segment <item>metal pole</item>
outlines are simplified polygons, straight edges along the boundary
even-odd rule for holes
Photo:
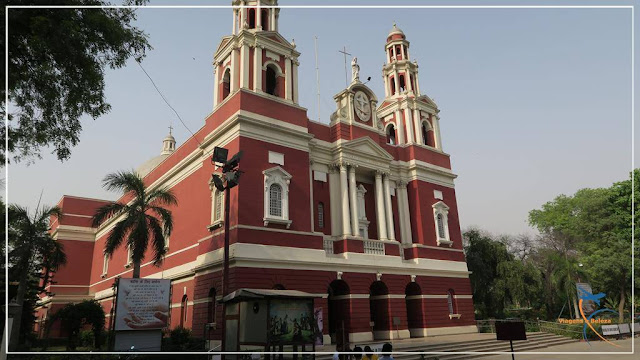
[[[510,344],[512,356],[512,360],[515,360],[515,356],[513,346],[513,340],[510,340]]]
[[[224,298],[228,293],[229,279],[228,273],[229,271],[229,219],[230,197],[230,190],[228,186],[225,189],[225,197],[224,220],[224,252],[223,275],[222,297]],[[222,325],[223,329],[222,340],[222,347],[221,351],[225,351],[226,335],[226,303],[223,303],[223,318]]]
[[[319,75],[318,58],[317,41],[318,37],[316,35],[314,38],[315,58],[316,65],[317,95],[317,110],[318,120],[319,122],[321,118],[320,115],[320,98],[319,79]]]

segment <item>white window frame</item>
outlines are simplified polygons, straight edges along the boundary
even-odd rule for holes
[[[132,256],[133,255],[130,246],[127,246],[127,263],[125,264],[125,268],[127,268],[131,267],[133,263]]]
[[[225,192],[217,189],[213,183],[210,183],[211,197],[211,223],[208,227],[210,231],[220,227],[224,224]],[[219,215],[216,211],[216,196],[220,194],[220,212]]]
[[[366,216],[365,195],[367,191],[363,185],[359,184],[356,189],[357,193],[358,220],[359,230],[360,236],[364,239],[368,239],[368,228],[370,223]]]
[[[277,166],[264,171],[263,170],[264,178],[264,218],[263,216],[264,226],[268,226],[270,224],[284,224],[288,230],[292,222],[289,217],[289,186],[292,176],[281,167]],[[275,184],[279,185],[282,191],[281,196],[281,216],[274,216],[270,214],[270,187]]]
[[[105,279],[108,271],[109,255],[108,254],[104,254],[103,261],[103,265],[101,277]]]
[[[449,208],[443,201],[439,201],[433,205],[434,217],[434,225],[436,236],[438,246],[443,245],[448,245],[450,248],[454,243],[450,240],[450,236],[448,222],[448,214]],[[441,237],[438,227],[438,215],[442,215],[445,237]]]
[[[165,227],[163,222],[162,226],[164,242],[164,249],[167,250],[169,249],[170,239],[170,235],[166,235],[165,237]]]

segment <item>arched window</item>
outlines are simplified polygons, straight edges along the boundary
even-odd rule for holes
[[[269,191],[269,213],[271,216],[280,217],[282,216],[282,189],[280,185],[276,184],[271,184]]]
[[[224,192],[216,189],[215,191],[214,198],[214,222],[220,221],[222,220],[223,210],[223,202]]]
[[[437,217],[438,236],[442,239],[446,238],[445,233],[443,214],[438,214]]]
[[[109,255],[104,253],[103,264],[102,274],[101,274],[103,278],[106,277],[108,270]]]
[[[399,82],[400,92],[404,92],[406,89],[405,76],[403,75],[399,75]]]
[[[434,146],[431,144],[430,145],[430,140],[428,134],[429,129],[427,128],[427,124],[424,122],[423,121],[421,128],[422,137],[423,141],[423,144],[430,146]]]
[[[389,79],[391,91],[391,94],[394,95],[396,94],[395,81],[395,79],[392,75]]]
[[[226,69],[223,76],[222,93],[222,99],[225,99],[230,93],[230,83],[231,79],[230,74],[230,69]]]
[[[321,202],[319,202],[317,208],[318,228],[321,229],[325,228],[324,227],[324,204]]]
[[[277,88],[278,82],[278,78],[277,71],[274,66],[270,65],[268,65],[266,69],[266,75],[265,92],[271,95],[278,96]]]
[[[254,29],[256,26],[256,10],[252,8],[248,9],[248,24],[250,29]]]
[[[387,143],[391,145],[396,145],[396,133],[395,128],[393,124],[392,124],[387,127],[386,136],[387,134]]]
[[[285,225],[288,229],[292,222],[289,218],[288,196],[290,180],[293,177],[281,167],[277,166],[263,171],[264,177],[264,226],[271,224],[278,224]]]
[[[448,224],[448,212],[449,208],[443,201],[439,201],[433,205],[434,213],[434,218],[436,235],[437,245],[443,245],[441,244],[452,246],[452,241],[450,240]]]
[[[402,56],[401,47],[400,45],[396,45],[395,49],[396,57],[398,60],[402,60]]]
[[[269,31],[269,11],[266,9],[262,9],[261,12],[261,23],[263,30],[268,31]]]
[[[207,322],[210,323],[215,323],[216,319],[216,292],[215,288],[211,288],[209,292],[208,297],[209,302],[208,305]]]
[[[187,319],[187,310],[188,300],[187,295],[183,295],[181,303],[180,320],[180,327],[184,327]]]
[[[450,288],[447,292],[447,298],[449,314],[451,314],[452,315],[457,313],[457,311],[454,297],[455,295],[453,290],[451,289]]]

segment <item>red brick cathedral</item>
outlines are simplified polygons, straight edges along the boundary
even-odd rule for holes
[[[164,139],[161,154],[138,168],[149,188],[168,187],[175,193],[180,204],[172,209],[175,231],[166,239],[167,255],[161,267],[153,266],[148,255],[141,268],[141,277],[172,279],[171,328],[181,326],[192,329],[194,335],[216,340],[221,338],[222,307],[218,302],[222,291],[224,195],[209,182],[215,169],[211,162],[214,147],[226,147],[231,155],[243,149],[240,184],[230,192],[230,289],[251,288],[298,290],[318,295],[315,307],[322,307],[324,342],[335,341],[335,334],[344,329],[351,342],[358,342],[472,332],[476,331],[469,275],[463,250],[450,157],[443,150],[438,106],[420,90],[417,62],[411,59],[410,43],[395,23],[384,43],[384,95],[381,100],[360,80],[357,59],[352,60],[352,83],[334,96],[336,107],[327,124],[310,120],[305,109],[299,105],[298,52],[295,44],[280,34],[278,25],[280,9],[266,6],[277,5],[277,0],[234,0],[233,19],[233,34],[223,37],[214,54],[214,107],[197,133],[178,147],[171,133]],[[109,326],[114,300],[112,285],[117,277],[132,277],[132,267],[127,248],[121,247],[111,258],[103,255],[105,240],[119,218],[112,218],[96,228],[91,226],[91,216],[105,201],[64,195],[58,204],[66,216],[52,224],[53,237],[64,244],[69,264],[57,272],[49,290],[56,296],[43,298],[37,315],[40,323],[66,303],[95,298],[103,305]]]

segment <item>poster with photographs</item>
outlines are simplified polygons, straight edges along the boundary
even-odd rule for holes
[[[304,299],[306,300],[271,300],[269,310],[269,337],[271,343],[289,344],[314,343],[317,323],[314,318],[313,305],[313,300]]]
[[[160,279],[130,279],[120,278],[118,286],[118,291],[116,309],[115,330],[142,330],[161,329],[167,326],[169,312],[170,290],[170,280]]]

